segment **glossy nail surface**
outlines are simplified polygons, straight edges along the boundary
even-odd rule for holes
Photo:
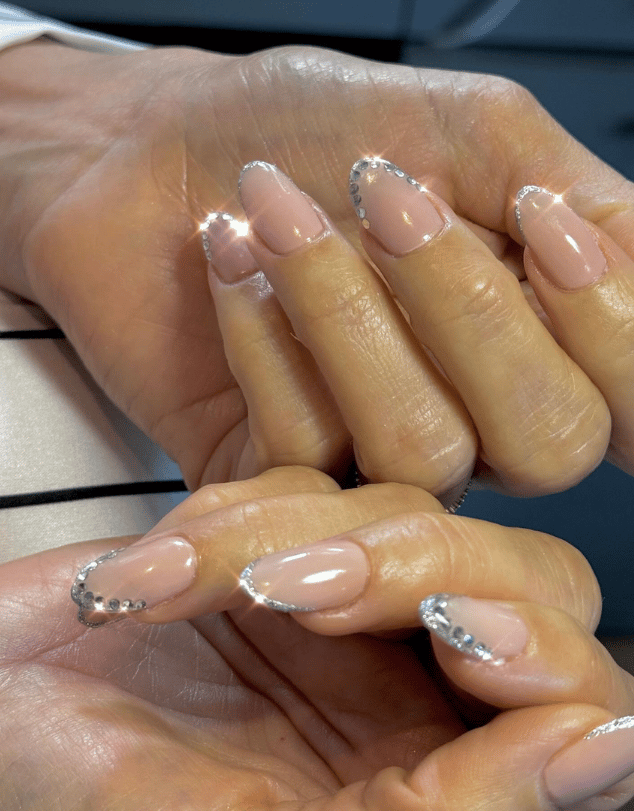
[[[258,268],[256,263],[248,248],[246,237],[248,230],[247,224],[236,220],[231,215],[221,212],[215,212],[208,217],[202,229],[202,237],[203,247],[208,260],[210,273],[214,273],[224,282],[228,284],[234,283],[257,272]]]
[[[98,615],[101,611],[104,615],[120,614],[144,608],[151,608],[178,595],[191,585],[195,577],[197,561],[195,550],[185,539],[174,537],[165,537],[156,539],[144,539],[126,548],[114,551],[88,565],[78,577],[73,588],[72,597],[84,611]]]
[[[466,654],[484,661],[500,663],[508,658],[522,653],[528,642],[528,631],[522,620],[511,607],[492,601],[442,593],[427,597],[419,606],[419,616],[423,625],[448,644]]]
[[[255,601],[280,611],[314,611],[339,607],[357,598],[364,590],[369,574],[369,562],[362,548],[353,542],[331,540],[277,553],[260,558],[248,566],[241,575],[240,585]]]
[[[526,186],[518,193],[515,212],[518,225],[524,237],[536,264],[543,275],[555,286],[565,290],[578,290],[599,280],[607,270],[606,260],[593,235],[579,216],[563,203],[560,197],[535,186]]]
[[[349,191],[352,203],[362,224],[390,255],[402,256],[418,248],[431,239],[444,228],[445,222],[429,199],[421,184],[393,164],[382,160],[363,159],[355,163],[351,171]]]
[[[245,166],[240,177],[240,197],[251,227],[272,252],[279,255],[287,255],[300,248],[308,242],[318,237],[326,229],[308,200],[291,180],[275,166],[264,162],[256,161]]]
[[[560,753],[553,757],[544,769],[544,780],[549,793],[559,808],[568,808],[592,797],[596,797],[625,778],[634,773],[634,716],[625,716],[595,729]]]

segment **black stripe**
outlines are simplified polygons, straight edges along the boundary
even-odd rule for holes
[[[0,509],[74,501],[87,499],[129,495],[140,495],[176,492],[186,492],[187,488],[182,480],[166,480],[162,481],[139,482],[71,488],[51,491],[0,496]]]
[[[64,339],[65,336],[61,329],[55,328],[50,328],[52,329],[15,330],[4,331],[0,332],[0,339]]]

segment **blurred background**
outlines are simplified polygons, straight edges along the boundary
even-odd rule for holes
[[[239,4],[216,0],[118,0],[30,0],[27,9],[88,28],[152,44],[187,45],[228,53],[245,53],[282,44],[315,44],[378,60],[397,61],[413,65],[500,74],[522,82],[575,137],[629,178],[634,180],[634,0],[401,0],[390,2],[375,0],[240,0]],[[601,633],[613,636],[634,632],[634,605],[629,586],[629,576],[634,570],[634,480],[605,464],[582,484],[565,494],[529,500],[512,499],[485,492],[471,493],[461,512],[501,523],[538,529],[560,536],[579,547],[590,559],[605,593]]]

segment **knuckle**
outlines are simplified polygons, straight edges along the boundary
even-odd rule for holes
[[[516,296],[509,294],[509,281],[500,274],[493,273],[485,268],[474,268],[470,273],[456,274],[454,283],[450,286],[441,312],[448,313],[445,317],[445,322],[450,321],[456,324],[465,323],[470,332],[477,332],[479,340],[484,341],[498,337],[502,332],[506,334],[509,330],[509,322],[516,320],[515,308]]]
[[[521,423],[516,422],[513,426],[513,431],[495,451],[485,444],[484,451],[487,461],[500,475],[508,489],[520,495],[541,496],[563,491],[577,484],[592,472],[603,460],[610,441],[611,422],[609,412],[602,398],[590,397],[582,404],[576,402],[574,396],[579,394],[575,387],[571,398],[563,399],[554,404],[546,403]]]
[[[469,425],[457,430],[454,435],[438,430],[438,420],[426,420],[420,428],[413,419],[401,429],[395,428],[389,436],[384,436],[382,441],[375,436],[370,443],[354,442],[355,455],[359,469],[370,482],[395,482],[417,486],[435,495],[440,495],[458,484],[470,475],[477,455],[477,440]]]

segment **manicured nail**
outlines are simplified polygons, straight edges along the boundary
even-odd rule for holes
[[[369,562],[362,548],[353,542],[330,540],[262,557],[247,566],[240,578],[240,587],[257,602],[279,611],[315,611],[339,607],[359,597],[363,591],[369,576]]]
[[[442,593],[429,596],[419,605],[419,616],[423,624],[446,643],[466,654],[494,664],[501,664],[508,658],[520,654],[526,647],[529,635],[525,624],[511,607],[492,601]]]
[[[241,201],[250,222],[252,228],[273,253],[280,255],[287,255],[319,236],[325,230],[325,226],[306,197],[289,178],[276,167],[265,162],[255,161],[245,166],[241,173],[239,186]]]
[[[634,773],[634,716],[624,716],[594,729],[583,738],[553,757],[544,770],[543,774],[547,789],[558,808],[567,808],[590,798],[595,797]],[[602,804],[601,808],[606,809],[610,807],[617,808],[622,804],[617,802],[613,805]],[[583,808],[592,808],[590,804]]]
[[[185,539],[177,537],[164,537],[156,539],[144,539],[128,547],[112,551],[90,563],[78,573],[71,591],[72,598],[80,607],[80,620],[85,622],[85,615],[90,614],[90,621],[84,624],[95,625],[112,618],[112,614],[120,617],[147,608],[151,608],[178,595],[189,587],[195,578],[197,561],[195,550]]]
[[[231,215],[221,212],[213,212],[207,219],[201,229],[203,247],[209,263],[210,271],[215,273],[222,281],[228,284],[234,283],[257,272],[258,267],[248,247],[246,237],[248,230],[248,225],[235,219]]]
[[[349,191],[353,205],[362,224],[390,255],[402,256],[420,247],[441,231],[446,224],[430,200],[421,184],[393,164],[380,159],[363,159],[355,163],[351,171]]]
[[[607,271],[606,260],[593,235],[578,215],[562,202],[561,198],[537,186],[524,186],[517,195],[515,212],[518,226],[541,273],[555,286],[570,291],[578,290],[599,280]]]

